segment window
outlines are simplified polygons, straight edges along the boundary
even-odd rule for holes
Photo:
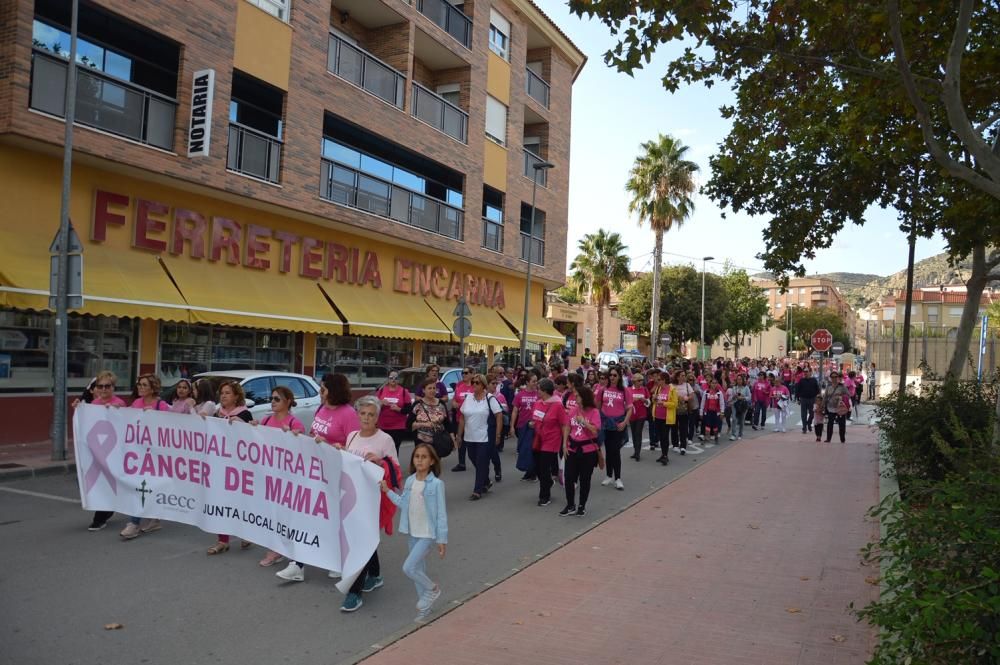
[[[261,377],[248,380],[243,386],[246,399],[258,404],[269,403],[271,388],[271,381],[270,377]]]
[[[288,22],[290,0],[247,0],[252,4],[283,21]]]
[[[949,310],[949,316],[954,317],[961,317],[963,308],[959,307],[950,307]]]
[[[283,92],[240,72],[234,70],[229,114],[229,139],[227,167],[233,171],[272,182],[278,182],[281,153]]]
[[[460,85],[456,83],[457,84],[444,84],[436,87],[435,92],[443,99],[456,107],[460,106]]]
[[[521,260],[528,260],[530,250],[531,262],[539,265],[544,264],[545,212],[537,209],[534,212],[534,222],[532,226],[532,207],[528,204],[522,202],[521,207],[520,225],[521,241]]]
[[[322,336],[317,336],[316,367],[316,376],[319,381],[326,373],[335,372],[346,374],[354,388],[376,388],[386,382],[389,371],[397,371],[412,365],[413,355],[413,341],[353,336]]]
[[[251,369],[281,371],[289,372],[293,369],[294,333],[270,331],[256,331],[240,328],[165,323],[160,324],[160,376],[165,385],[171,385],[181,378],[188,378],[200,372]]]
[[[484,185],[483,202],[483,235],[482,246],[487,249],[503,253],[503,218],[504,194]]]
[[[488,95],[487,97],[486,118],[486,136],[490,139],[502,146],[506,146],[507,107],[493,97]]]
[[[511,29],[509,21],[493,9],[491,7],[490,16],[489,46],[492,51],[505,60],[509,61],[510,54],[509,49],[509,37],[511,33]]]
[[[799,287],[799,294],[804,294],[806,293],[806,289],[805,287],[801,287],[800,289]]]

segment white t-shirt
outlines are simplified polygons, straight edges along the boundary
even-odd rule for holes
[[[478,443],[488,441],[488,418],[491,414],[497,414],[503,410],[497,399],[485,395],[481,401],[477,400],[472,392],[463,401],[460,409],[464,419],[464,440],[469,442]]]
[[[414,478],[411,488],[408,513],[409,525],[409,535],[416,538],[431,538],[432,534],[430,528],[424,495],[425,481]]]

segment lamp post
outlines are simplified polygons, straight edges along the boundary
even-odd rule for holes
[[[705,343],[705,281],[706,265],[707,261],[715,259],[711,256],[707,256],[703,258],[702,283],[701,312],[701,322],[700,337],[699,356],[702,356]],[[706,358],[700,358],[703,360]]]
[[[533,181],[531,207],[531,226],[527,246],[527,259],[526,280],[524,298],[524,307],[520,345],[520,357],[522,366],[527,366],[527,338],[528,316],[530,297],[531,271],[533,248],[533,236],[536,212],[536,198],[537,186],[540,173],[555,167],[553,163],[545,162],[536,162],[532,164],[533,174]]]

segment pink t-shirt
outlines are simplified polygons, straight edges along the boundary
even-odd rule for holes
[[[331,445],[337,444],[346,445],[348,433],[360,430],[360,421],[356,411],[349,405],[341,405],[334,407],[324,403],[317,412],[313,420],[311,432],[312,436],[318,436]]]
[[[597,433],[601,426],[601,419],[600,412],[596,409],[581,409],[578,406],[568,413],[569,435],[570,440],[575,442],[592,441],[594,442],[585,444],[582,448],[583,453],[597,451],[598,447],[596,441]],[[593,433],[575,421],[578,416],[582,416],[587,421],[594,427]]]
[[[468,394],[475,392],[472,386],[464,381],[461,381],[456,384],[454,391],[454,399],[456,410],[460,410],[461,405]]]
[[[289,431],[293,432],[304,433],[305,429],[303,423],[289,411],[283,419],[279,419],[273,414],[269,414],[263,418],[260,425],[282,429],[287,426]]]
[[[114,394],[111,398],[105,401],[96,396],[90,404],[97,405],[120,407],[127,407],[126,402],[121,398],[115,395]]]
[[[562,435],[562,428],[567,422],[566,412],[559,397],[553,397],[545,401],[536,401],[532,409],[531,417],[534,425],[536,449],[546,452],[557,452],[561,449]]]
[[[346,451],[364,457],[369,453],[375,454],[380,461],[385,457],[389,457],[399,464],[394,442],[391,437],[384,431],[378,430],[371,436],[367,437],[361,436],[360,431],[353,431],[347,435],[348,445]]]
[[[631,388],[632,398],[633,412],[632,421],[646,420],[648,413],[648,408],[645,403],[650,397],[648,387],[644,386]]]
[[[378,423],[379,428],[386,431],[395,430],[405,430],[407,416],[403,413],[392,410],[389,405],[394,405],[402,408],[412,401],[409,391],[398,384],[395,390],[385,385],[377,392],[377,396],[383,403],[380,413]]]
[[[169,409],[171,412],[183,414],[189,414],[194,412],[193,400],[189,399],[185,399],[181,400],[177,400],[170,405]]]
[[[170,411],[171,409],[169,404],[160,398],[155,398],[158,400],[152,404],[146,404],[142,398],[138,398],[131,403],[130,407],[145,410],[149,410]]]
[[[514,406],[518,411],[517,419],[514,427],[518,429],[525,427],[531,418],[532,407],[538,399],[538,392],[523,389],[514,396]]]
[[[609,386],[600,391],[595,397],[599,404],[600,411],[603,415],[615,418],[624,416],[628,407],[633,403],[632,388],[625,388],[623,389]]]

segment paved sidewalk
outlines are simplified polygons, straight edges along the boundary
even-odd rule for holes
[[[877,432],[860,422],[849,428],[847,444],[816,444],[812,435],[801,435],[797,429],[741,442],[533,565],[364,660],[365,665],[412,663],[500,665],[537,662],[553,665],[586,663],[726,665],[863,664],[875,645],[875,632],[848,614],[848,603],[861,607],[877,596],[877,571],[860,565],[859,549],[878,536],[878,524],[865,519],[865,513],[878,499]],[[596,486],[591,504],[599,502],[602,487]],[[443,564],[432,562],[430,573]]]
[[[67,443],[67,460],[55,461],[51,459],[52,447],[51,440],[31,443],[17,444],[0,446],[0,483],[8,481],[45,475],[56,474],[75,473],[75,460],[72,440]]]

